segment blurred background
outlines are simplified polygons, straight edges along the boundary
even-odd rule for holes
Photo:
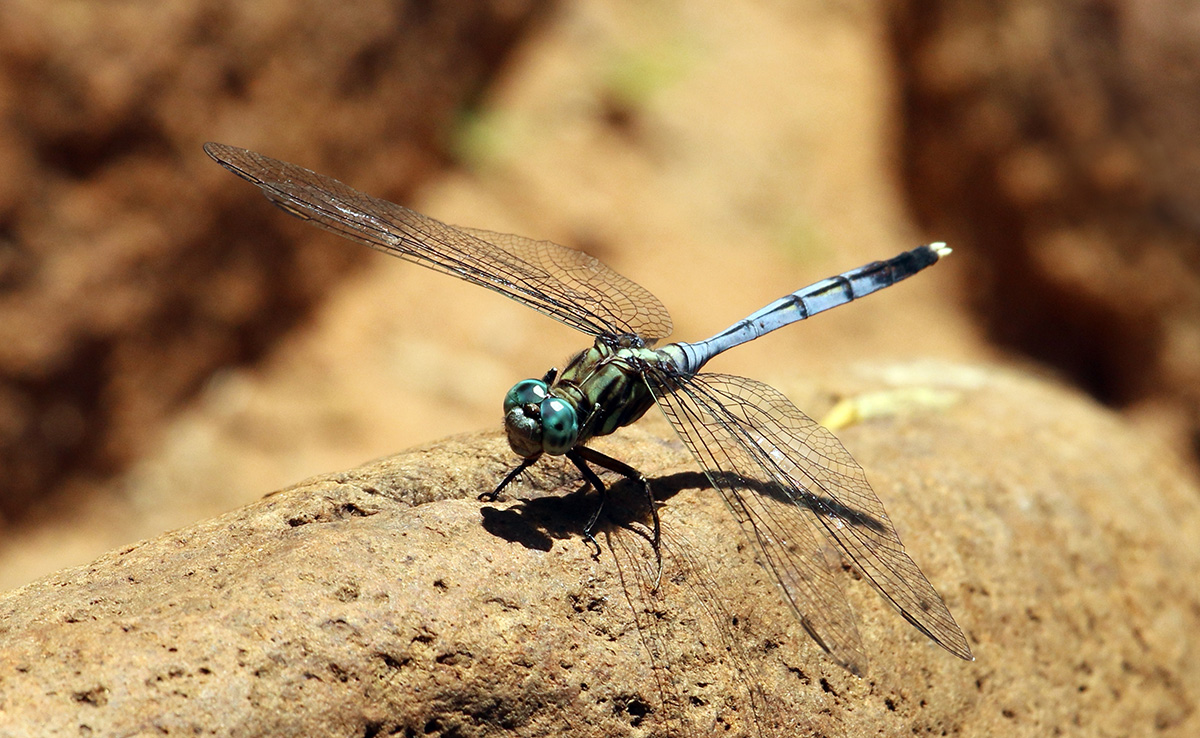
[[[0,5],[0,588],[13,587],[121,545],[237,507],[283,486],[459,432],[500,427],[500,399],[516,379],[538,375],[589,343],[586,338],[506,299],[339,239],[287,217],[203,154],[210,139],[287,159],[452,223],[547,238],[587,251],[657,294],[672,311],[678,340],[702,339],[780,295],[819,279],[934,239],[951,242],[955,256],[915,280],[723,356],[712,368],[755,376],[781,388],[867,360],[1003,361],[1056,377],[1112,407],[1187,459],[1200,449],[1200,126],[1200,8],[1182,0],[931,2],[636,0],[480,0],[459,2],[174,0],[110,3],[9,0]]]

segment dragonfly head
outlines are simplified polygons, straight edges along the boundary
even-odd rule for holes
[[[515,453],[524,458],[531,458],[543,453],[554,455],[565,454],[573,448],[580,432],[577,415],[573,407],[562,399],[549,394],[546,382],[535,379],[525,379],[513,386],[506,395],[504,403],[506,433],[510,444]]]

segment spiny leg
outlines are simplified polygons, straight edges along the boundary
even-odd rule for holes
[[[588,447],[578,446],[570,452],[579,456],[579,460],[572,459],[577,467],[584,468],[581,462],[587,461],[619,474],[640,485],[645,493],[653,521],[653,535],[652,546],[655,552],[658,575],[661,576],[662,569],[661,548],[661,529],[657,506],[648,482],[640,472],[627,464]],[[588,531],[595,524],[600,513],[599,508],[588,525]],[[598,487],[601,491],[601,508],[602,510],[604,490]],[[585,479],[590,471],[585,472]]]
[[[493,491],[481,493],[476,499],[480,501],[495,502],[501,491],[526,469],[538,460],[541,456],[534,456],[523,460],[517,467],[510,471],[497,487]]]

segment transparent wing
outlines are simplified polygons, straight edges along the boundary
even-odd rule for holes
[[[584,253],[545,241],[452,226],[395,204],[365,194],[325,175],[244,149],[207,142],[205,152],[229,170],[261,188],[268,199],[287,212],[337,234],[385,252],[504,294],[589,335],[636,334],[650,343],[669,335],[673,327],[666,308],[648,291]]]
[[[973,659],[967,641],[939,595],[906,552],[882,505],[859,466],[832,433],[802,413],[782,393],[760,382],[736,376],[704,373],[687,379],[653,367],[644,374],[661,408],[698,459],[784,591],[804,627],[831,656],[853,673],[864,674],[866,662],[854,618],[837,577],[838,553],[844,554],[911,624],[947,650],[964,659]]]
[[[713,735],[714,726],[720,724],[725,735],[787,736],[787,706],[777,700],[779,693],[768,687],[770,677],[761,653],[745,649],[737,618],[725,608],[726,595],[692,542],[680,535],[687,521],[673,520],[661,530],[662,576],[655,553],[652,532],[626,523],[615,522],[603,532],[615,562],[624,593],[655,678],[661,706],[661,734],[673,736]],[[671,512],[663,509],[664,518]]]

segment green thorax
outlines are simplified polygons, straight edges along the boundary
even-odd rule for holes
[[[574,407],[581,426],[577,443],[582,444],[592,437],[606,435],[639,419],[655,401],[640,373],[638,366],[658,364],[662,359],[653,349],[613,347],[598,339],[594,346],[576,355],[556,377],[550,388],[550,394],[560,398]]]

